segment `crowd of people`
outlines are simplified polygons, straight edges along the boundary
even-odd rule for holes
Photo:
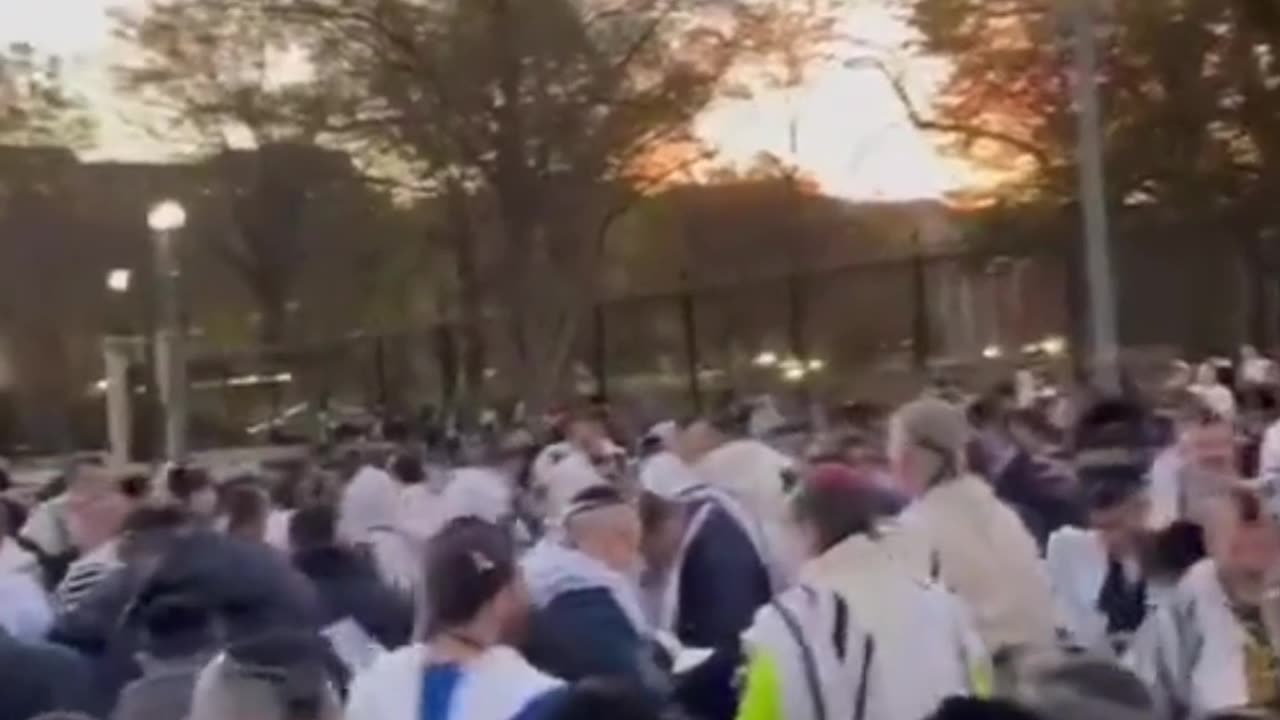
[[[597,405],[569,412],[549,431],[513,427],[477,452],[439,454],[420,443],[402,442],[389,453],[350,445],[295,467],[261,468],[217,481],[205,468],[170,466],[153,476],[120,477],[93,463],[75,463],[36,495],[10,488],[0,508],[0,720],[82,717],[121,720],[541,720],[569,718],[740,720],[921,720],[954,718],[1191,720],[1271,716],[1280,709],[1280,445],[1274,367],[1254,352],[1233,373],[1210,363],[1197,374],[1182,366],[1159,392],[1045,396],[1010,383],[970,396],[939,386],[892,412],[861,403],[827,412],[821,429],[740,400],[627,437]]]

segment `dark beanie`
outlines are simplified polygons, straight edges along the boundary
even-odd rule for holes
[[[1077,420],[1073,433],[1074,465],[1087,506],[1094,509],[1111,507],[1145,488],[1146,476],[1151,458],[1148,436],[1148,417],[1144,409],[1136,403],[1124,398],[1104,398],[1085,409]]]

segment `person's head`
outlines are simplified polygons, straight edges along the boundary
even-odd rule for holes
[[[651,571],[662,572],[671,566],[678,554],[684,538],[688,520],[686,505],[680,501],[667,498],[651,492],[645,492],[641,496],[639,505],[641,524],[643,531],[641,550],[646,568]]]
[[[601,678],[588,678],[573,685],[562,700],[550,714],[549,720],[596,720],[603,717],[612,720],[658,720],[662,715],[652,701],[635,686],[620,681]]]
[[[574,498],[566,512],[564,526],[567,541],[570,546],[598,560],[617,572],[630,576],[640,570],[642,529],[639,513],[618,491],[610,487],[601,486],[587,489]]]
[[[404,451],[396,454],[391,463],[391,475],[402,484],[407,486],[423,484],[426,480],[426,469],[420,456],[415,452]]]
[[[1155,720],[1158,714],[1147,686],[1133,673],[1111,660],[1084,656],[1067,658],[1033,665],[1014,693],[1015,699],[1044,720],[1078,720],[1084,718],[1105,718],[1109,720]]]
[[[1143,476],[1129,468],[1112,468],[1091,473],[1088,480],[1081,484],[1090,525],[1100,536],[1105,546],[1113,553],[1130,553],[1137,549],[1141,538],[1146,534],[1151,505]]]
[[[1045,720],[1034,713],[1020,706],[1005,700],[986,700],[974,698],[950,698],[943,703],[936,712],[923,720]]]
[[[517,565],[514,541],[507,531],[494,524],[470,517],[452,521],[431,540],[428,546],[424,576],[426,624],[429,639],[453,633],[465,635],[469,641],[488,645],[519,642],[529,611],[528,593]]]
[[[295,512],[290,519],[288,533],[290,549],[294,554],[335,547],[339,544],[337,529],[338,512],[333,506],[320,505],[301,509]]]
[[[566,441],[591,456],[602,454],[606,443],[609,439],[608,428],[604,413],[598,408],[587,406],[572,411],[567,418],[564,430]]]
[[[169,495],[196,518],[206,520],[212,520],[218,512],[218,497],[215,484],[208,472],[200,468],[178,465],[169,469],[166,478],[166,484]]]
[[[101,467],[87,464],[79,464],[71,469],[68,475],[67,498],[67,517],[70,533],[74,543],[83,553],[116,536],[120,531],[131,504],[128,499],[121,491],[119,483]]]
[[[959,477],[965,470],[965,454],[970,435],[965,416],[961,410],[941,400],[925,397],[903,407],[895,415],[891,423],[889,446],[890,461],[893,473],[905,492],[913,496],[921,495],[937,485]]]
[[[213,660],[199,675],[192,697],[190,720],[339,720],[343,715],[328,664],[328,655],[322,642],[312,635],[277,632],[233,645]]]
[[[1180,451],[1184,460],[1191,466],[1203,472],[1221,476],[1238,476],[1237,461],[1237,452],[1234,429],[1229,421],[1202,407],[1200,413],[1184,421],[1179,441]]]
[[[172,504],[141,505],[132,510],[124,521],[119,552],[122,559],[129,564],[147,563],[158,559],[166,550],[175,537],[190,529],[191,519],[188,513],[180,506]]]
[[[1268,513],[1263,499],[1253,489],[1237,484],[1226,492],[1212,499],[1208,504],[1205,522],[1206,539],[1209,553],[1224,575],[1250,580],[1260,580],[1280,559],[1280,530],[1275,519]]]
[[[861,535],[874,536],[880,520],[892,514],[894,509],[892,499],[887,491],[875,485],[875,481],[860,470],[838,465],[825,465],[815,468],[804,480],[791,500],[791,514],[806,552],[811,557],[819,556],[852,536]]]
[[[123,477],[120,481],[121,492],[128,498],[130,502],[136,505],[146,502],[151,496],[151,479],[145,475],[135,473]]]
[[[270,496],[257,482],[239,482],[228,488],[223,499],[223,512],[226,523],[226,532],[231,535],[256,542],[262,542],[265,538],[267,522],[271,507]]]

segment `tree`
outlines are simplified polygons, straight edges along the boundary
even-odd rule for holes
[[[319,146],[334,110],[332,88],[314,81],[315,74],[327,72],[322,53],[310,53],[297,44],[281,23],[273,22],[266,3],[185,1],[151,5],[144,13],[118,13],[118,33],[137,50],[137,58],[117,69],[121,86],[163,112],[165,133],[187,139],[208,155],[207,169],[219,180],[221,205],[213,214],[230,222],[211,224],[204,236],[218,258],[235,272],[256,303],[260,342],[270,346],[285,341],[290,307],[309,270],[329,259],[364,257],[357,265],[367,265],[378,244],[367,241],[361,249],[357,237],[376,228],[376,216],[387,214],[386,200],[372,192],[345,154]]]
[[[39,145],[85,145],[91,142],[94,128],[81,97],[67,90],[64,84],[62,63],[58,58],[41,56],[28,44],[15,44],[0,53],[0,144]]]
[[[1255,273],[1263,271],[1280,250],[1272,244],[1280,227],[1273,200],[1280,187],[1280,69],[1273,60],[1280,51],[1280,30],[1274,3],[1264,0],[1171,0],[1159,3],[1125,0],[1106,4],[1099,22],[1108,200],[1122,239],[1157,237],[1164,248],[1181,237],[1188,248],[1215,249],[1219,261],[1227,256],[1220,248],[1234,248],[1248,258]],[[932,108],[912,110],[919,126],[945,134],[954,149],[972,158],[998,160],[1019,170],[997,194],[1004,202],[1044,204],[1068,210],[1075,201],[1075,131],[1070,88],[1070,46],[1064,21],[1055,11],[1059,4],[1034,0],[903,0],[921,37],[918,50],[948,59],[954,68]],[[1121,283],[1136,288],[1155,276],[1148,272]],[[1150,252],[1118,245],[1117,254],[1136,253],[1150,262]]]

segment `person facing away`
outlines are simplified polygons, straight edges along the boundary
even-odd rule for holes
[[[341,704],[327,662],[329,657],[323,643],[313,634],[288,631],[273,631],[230,644],[200,671],[191,700],[191,712],[187,720],[338,720],[342,717]]]
[[[1235,711],[1280,712],[1280,671],[1277,666],[1277,632],[1280,626],[1280,535],[1276,520],[1267,514],[1261,497],[1252,488],[1236,486],[1206,503],[1204,518],[1210,556],[1190,569],[1170,596],[1145,623],[1135,638],[1131,660],[1134,669],[1151,687],[1165,718],[1201,718]]]
[[[614,488],[598,487],[582,492],[567,509],[562,532],[544,539],[529,552],[522,565],[534,607],[526,649],[531,662],[545,671],[572,682],[595,676],[624,681],[651,694],[650,701],[660,701],[667,691],[667,680],[659,669],[651,629],[643,613],[636,582],[641,564],[642,527],[638,511]]]
[[[1180,521],[1201,524],[1200,511],[1205,500],[1211,499],[1240,480],[1233,425],[1198,400],[1183,407],[1177,425],[1180,431],[1177,445],[1173,455],[1167,452],[1157,459],[1152,468],[1153,527],[1162,528]]]
[[[221,502],[221,509],[227,534],[253,543],[264,543],[266,539],[268,519],[271,511],[271,503],[269,495],[260,485],[257,477],[247,476],[230,481],[229,486],[225,488]]]
[[[527,592],[517,564],[513,539],[505,530],[477,518],[463,518],[448,524],[427,547],[421,615],[426,618],[421,641],[382,656],[355,678],[347,703],[345,720],[543,720],[563,698],[564,683],[537,670],[512,647],[520,642],[529,610]]]
[[[359,469],[344,490],[340,504],[338,532],[343,542],[363,552],[370,558],[384,582],[406,596],[410,595],[420,581],[420,567],[415,555],[415,543],[399,528],[400,498],[400,486],[389,473],[370,465],[365,465]]]
[[[750,661],[745,699],[738,716],[741,720],[818,720],[825,718],[852,718],[856,720],[919,720],[935,710],[947,697],[975,695],[989,686],[989,662],[967,608],[948,590],[894,558],[879,529],[887,507],[873,479],[855,474],[838,475],[828,472],[804,481],[791,503],[791,511],[810,558],[800,570],[799,584],[762,609],[745,637]]]
[[[337,534],[337,510],[329,506],[315,506],[296,511],[291,519],[288,532],[290,552],[294,566],[313,582],[316,587],[322,613],[321,624],[332,633],[340,631],[338,627],[344,623],[353,623],[367,639],[377,643],[383,650],[397,648],[409,642],[413,619],[411,604],[406,598],[382,582],[371,562],[364,556],[342,543]],[[338,648],[339,641],[334,643],[339,655],[349,666],[356,664]]]
[[[965,471],[965,451],[969,438],[965,416],[958,408],[935,398],[923,398],[901,408],[891,421],[890,454],[895,476],[905,491],[916,499],[900,516],[892,541],[904,562],[913,563],[915,570],[938,580],[961,597],[973,613],[984,644],[993,655],[1016,648],[1052,648],[1056,642],[1051,588],[1034,540],[1015,512],[998,499],[988,482]]]

